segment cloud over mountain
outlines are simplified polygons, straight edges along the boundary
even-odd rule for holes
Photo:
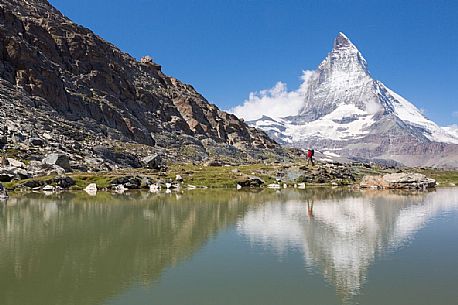
[[[307,85],[313,72],[311,71],[303,71],[301,78],[302,82],[297,90],[288,91],[287,84],[283,82],[279,81],[272,88],[250,93],[248,99],[244,101],[244,103],[229,110],[229,112],[233,113],[239,117],[248,120],[253,120],[258,119],[264,115],[274,118],[277,118],[297,115],[304,102]]]

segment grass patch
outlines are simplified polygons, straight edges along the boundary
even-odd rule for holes
[[[434,179],[438,182],[440,187],[454,186],[458,186],[458,171],[445,170],[433,169],[422,169],[418,171],[418,172],[423,174],[429,177]]]

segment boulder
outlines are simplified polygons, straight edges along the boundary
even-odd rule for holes
[[[258,187],[262,186],[265,182],[260,178],[256,176],[253,176],[246,175],[239,177],[237,180],[237,184],[241,186],[242,187]]]
[[[114,163],[123,167],[139,168],[143,166],[137,157],[127,152],[115,150],[108,147],[98,146],[93,149],[95,153],[105,160],[108,160]]]
[[[8,165],[13,167],[20,168],[25,168],[25,164],[24,163],[13,158],[7,158],[7,161]]]
[[[207,161],[204,165],[206,166],[215,167],[220,167],[224,165],[224,163],[218,160],[211,160]]]
[[[56,185],[64,189],[67,189],[71,187],[72,186],[76,185],[76,184],[75,180],[68,176],[58,176],[54,178],[53,181]]]
[[[0,182],[11,182],[14,178],[15,176],[13,172],[2,169],[4,170],[0,170]]]
[[[69,159],[67,155],[57,153],[53,153],[44,158],[42,161],[43,164],[52,165],[56,165],[62,168],[66,171],[71,171],[71,169]]]
[[[150,177],[144,176],[141,179],[141,188],[144,189],[149,189],[150,185],[154,184],[153,183],[152,179]]]
[[[21,187],[31,188],[32,189],[41,187],[45,185],[46,185],[45,181],[37,180],[30,180],[18,185]]]
[[[20,180],[25,179],[31,178],[31,176],[25,169],[21,168],[15,168],[14,171],[15,177]]]
[[[353,171],[351,167],[337,164],[328,163],[323,165],[319,165],[313,168],[310,168],[306,166],[300,167],[303,172],[296,180],[297,183],[330,184],[344,185],[351,184],[356,180]]]
[[[160,155],[156,154],[145,157],[142,160],[143,165],[144,163],[144,167],[157,170],[164,170],[164,172],[167,168],[167,165],[164,159]]]
[[[416,173],[392,173],[390,174],[381,175],[375,176],[364,176],[360,184],[360,188],[385,189],[410,189],[423,190],[436,187],[436,180],[429,178],[422,174]]]
[[[7,144],[8,143],[7,138],[6,136],[0,136],[0,149],[3,149]]]
[[[46,174],[47,176],[62,175],[67,171],[61,167],[57,165],[52,165],[52,167],[50,168],[46,168]]]
[[[142,185],[142,180],[140,177],[136,176],[122,176],[124,177],[119,177],[114,179],[109,183],[114,186],[122,185],[125,187],[129,189],[140,189]]]
[[[29,141],[30,144],[34,146],[44,146],[45,142],[45,141],[39,138],[30,138]]]

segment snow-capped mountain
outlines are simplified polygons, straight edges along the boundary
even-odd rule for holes
[[[281,118],[274,118],[265,116],[247,123],[267,132],[274,140],[286,145],[300,147],[314,147],[319,150],[336,152],[340,155],[353,158],[393,160],[408,165],[458,166],[458,136],[457,127],[442,128],[427,118],[414,105],[379,81],[375,80],[368,71],[367,62],[356,47],[343,33],[339,33],[335,40],[333,49],[312,74],[308,81],[304,96],[304,104],[297,115]]]

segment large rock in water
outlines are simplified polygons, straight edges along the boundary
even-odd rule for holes
[[[63,154],[54,153],[49,155],[45,158],[42,161],[43,164],[52,165],[56,165],[62,168],[66,171],[71,171],[71,168],[68,156],[67,156]]]
[[[436,187],[436,180],[428,178],[425,175],[417,173],[392,173],[383,175],[375,176],[370,175],[364,176],[360,184],[360,188],[391,189],[413,189],[422,190]]]

